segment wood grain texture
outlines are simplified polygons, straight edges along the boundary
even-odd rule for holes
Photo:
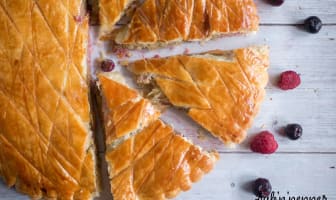
[[[336,169],[329,168],[336,165],[336,155],[318,155],[284,154],[277,154],[270,156],[265,156],[245,154],[222,154],[219,162],[214,171],[208,175],[200,182],[193,187],[191,191],[184,193],[176,199],[181,200],[253,200],[256,198],[251,194],[250,187],[251,181],[259,177],[266,177],[272,182],[273,191],[280,193],[280,196],[286,196],[286,200],[291,196],[319,196],[326,195],[328,200],[336,200],[336,194],[335,186],[336,182]],[[286,195],[288,191],[290,195]]]
[[[273,187],[273,191],[278,192],[282,195],[288,196],[287,191],[292,195],[299,196],[317,196],[326,195],[329,200],[336,200],[336,194],[335,186],[336,182],[336,169],[332,168],[336,163],[336,155],[330,154],[276,154],[269,156],[262,156],[255,154],[239,154],[221,154],[221,158],[213,171],[204,177],[200,182],[196,183],[190,191],[183,193],[175,199],[180,200],[253,200],[256,198],[251,194],[250,187],[251,181],[259,177],[267,177],[271,182]],[[0,182],[0,199],[9,200],[25,200],[29,198],[16,193],[13,189],[8,190]]]
[[[335,14],[336,0],[286,0],[284,4],[280,7],[274,7],[270,6],[267,2],[269,0],[255,0],[258,7],[261,19],[261,24],[295,24],[302,23],[304,19],[310,16],[319,16],[324,24],[336,24],[336,12]]]

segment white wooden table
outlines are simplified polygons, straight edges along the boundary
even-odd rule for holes
[[[259,9],[261,20],[260,30],[256,36],[218,39],[202,45],[195,43],[183,44],[171,50],[165,49],[147,52],[133,52],[132,59],[158,54],[162,56],[182,53],[187,47],[191,53],[215,49],[229,49],[258,44],[269,44],[271,52],[270,82],[267,87],[267,96],[245,143],[234,148],[225,147],[218,140],[207,137],[199,137],[198,126],[176,111],[168,111],[164,116],[165,120],[175,125],[176,129],[195,142],[206,149],[216,149],[221,153],[221,158],[213,171],[207,175],[189,191],[180,195],[177,200],[252,200],[256,199],[249,189],[251,181],[258,177],[264,177],[270,179],[277,200],[284,196],[286,200],[291,196],[311,197],[318,197],[324,195],[327,199],[336,200],[336,43],[336,0],[287,0],[282,7],[271,7],[262,0],[256,0]],[[279,144],[279,150],[274,154],[265,156],[259,154],[251,153],[248,147],[249,138],[260,131],[266,129],[273,132]],[[292,91],[282,91],[276,88],[277,76],[283,71],[292,69],[301,74],[302,82],[300,87]],[[307,17],[313,15],[319,16],[324,24],[321,32],[315,35],[304,32],[298,25]],[[291,141],[278,132],[288,123],[298,123],[302,125],[304,130],[303,137],[297,141]],[[17,193],[12,189],[7,189],[0,180],[0,199],[29,199]],[[179,126],[177,121],[184,120],[187,125]]]

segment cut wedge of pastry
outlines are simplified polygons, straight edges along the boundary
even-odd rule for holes
[[[126,12],[127,10],[130,6],[135,0],[99,0],[99,22],[101,26],[100,27],[100,34],[101,38],[104,38],[104,36],[112,32],[112,31],[115,27],[116,24]]]
[[[39,0],[19,0],[15,1],[0,1],[0,110],[0,176],[9,187],[15,186],[16,190],[24,193],[35,199],[43,198],[52,199],[91,199],[96,193],[95,155],[92,134],[90,130],[90,109],[89,105],[86,57],[87,50],[88,22],[87,18],[81,16],[81,11],[84,4],[82,0],[61,1]]]
[[[259,19],[256,6],[252,0],[163,0],[159,1],[155,0],[145,0],[142,4],[137,7],[129,23],[124,25],[120,28],[115,30],[104,38],[109,38],[116,43],[130,48],[145,47],[153,48],[162,45],[184,41],[202,41],[221,36],[237,34],[246,34],[256,32],[258,28]],[[102,21],[102,27],[113,27]],[[110,8],[107,4],[103,11]]]
[[[188,115],[195,121],[225,143],[240,143],[245,137],[247,129],[251,126],[254,118],[258,111],[265,94],[264,88],[268,81],[268,75],[267,70],[269,63],[267,47],[254,47],[229,51],[222,51],[218,50],[196,55],[181,55],[164,58],[156,58],[140,60],[134,62],[127,65],[128,70],[135,74],[137,83],[143,87],[147,97],[152,99],[153,102],[157,103],[165,99],[174,106],[185,109]]]
[[[111,191],[115,200],[158,200],[175,197],[181,191],[185,191],[190,189],[193,182],[198,181],[204,174],[209,172],[213,167],[218,158],[218,153],[207,153],[175,133],[173,129],[159,119],[160,112],[147,100],[139,96],[136,91],[131,89],[113,76],[107,76],[100,73],[99,78],[100,89],[103,97],[104,116],[106,139],[106,160],[108,165],[111,187]]]

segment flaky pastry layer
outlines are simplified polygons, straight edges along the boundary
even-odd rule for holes
[[[139,60],[128,64],[127,68],[136,75],[136,82],[143,87],[150,86],[163,94],[155,96],[165,96],[173,106],[185,109],[190,117],[225,143],[241,143],[245,137],[247,129],[251,126],[260,106],[265,94],[265,87],[268,81],[268,75],[267,71],[269,63],[267,47],[252,47],[250,48],[241,49],[230,51],[224,51],[218,50],[196,55],[180,55],[164,58],[156,58]]]
[[[181,191],[185,191],[190,189],[193,182],[198,181],[202,176],[210,171],[213,167],[218,158],[217,152],[209,153],[205,152],[182,137],[176,134],[172,128],[158,119],[160,113],[150,104],[148,100],[139,97],[137,92],[120,83],[115,81],[104,75],[99,75],[99,83],[103,97],[105,121],[106,146],[107,150],[106,155],[106,160],[108,165],[111,187],[111,191],[115,200],[161,200],[175,197]],[[128,129],[123,129],[123,134],[119,135],[123,122],[128,124]],[[147,107],[142,105],[147,103]]]
[[[242,34],[248,34],[258,31],[259,19],[256,6],[252,0],[163,0],[159,1],[155,0],[145,0],[141,5],[137,7],[129,23],[124,25],[119,28],[107,33],[103,38],[112,40],[117,44],[125,46],[129,48],[148,47],[152,48],[182,41],[202,41],[225,35]],[[102,21],[102,27],[113,27],[104,21]],[[112,5],[106,5],[102,11],[112,7]]]
[[[90,129],[90,113],[88,93],[86,57],[87,51],[88,25],[88,19],[81,14],[84,1],[80,0],[67,1],[63,0],[26,0],[8,1],[0,0],[0,7],[0,107],[0,175],[8,186],[15,186],[16,190],[29,195],[35,199],[43,198],[74,199],[91,199],[96,192],[95,157],[94,147]]]

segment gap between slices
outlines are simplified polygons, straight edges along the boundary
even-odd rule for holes
[[[160,113],[148,100],[141,97],[137,92],[113,77],[100,74],[98,77],[102,98],[102,102],[106,140],[106,158],[108,165],[108,170],[110,179],[111,189],[114,199],[160,199],[173,198],[181,191],[185,191],[190,189],[192,183],[198,181],[203,175],[211,170],[218,159],[218,153],[214,152],[210,153],[205,152],[182,137],[176,134],[172,128],[159,119]]]
[[[268,81],[268,75],[267,71],[269,63],[268,56],[268,47],[254,47],[229,51],[225,51],[217,50],[195,55],[180,55],[164,58],[155,58],[139,60],[126,64],[127,69],[135,75],[136,82],[142,87],[146,97],[151,98],[152,102],[156,103],[170,104],[186,111],[189,116],[195,121],[226,144],[242,142],[246,135],[246,131],[251,126],[265,95],[265,87]]]
[[[124,46],[128,48],[154,48],[173,43],[178,43],[184,41],[205,41],[216,37],[239,34],[247,34],[256,32],[258,30],[259,20],[256,7],[253,0],[181,0],[177,1],[165,0],[161,1],[153,0],[145,0],[131,13],[130,22],[117,28],[113,25],[117,22],[112,20],[106,22],[106,15],[101,15],[101,38],[105,40],[112,40],[118,45]],[[102,1],[101,6],[105,10],[111,9],[113,5],[109,5]],[[124,12],[118,10],[120,15]],[[116,4],[114,1],[108,1],[111,3]]]

